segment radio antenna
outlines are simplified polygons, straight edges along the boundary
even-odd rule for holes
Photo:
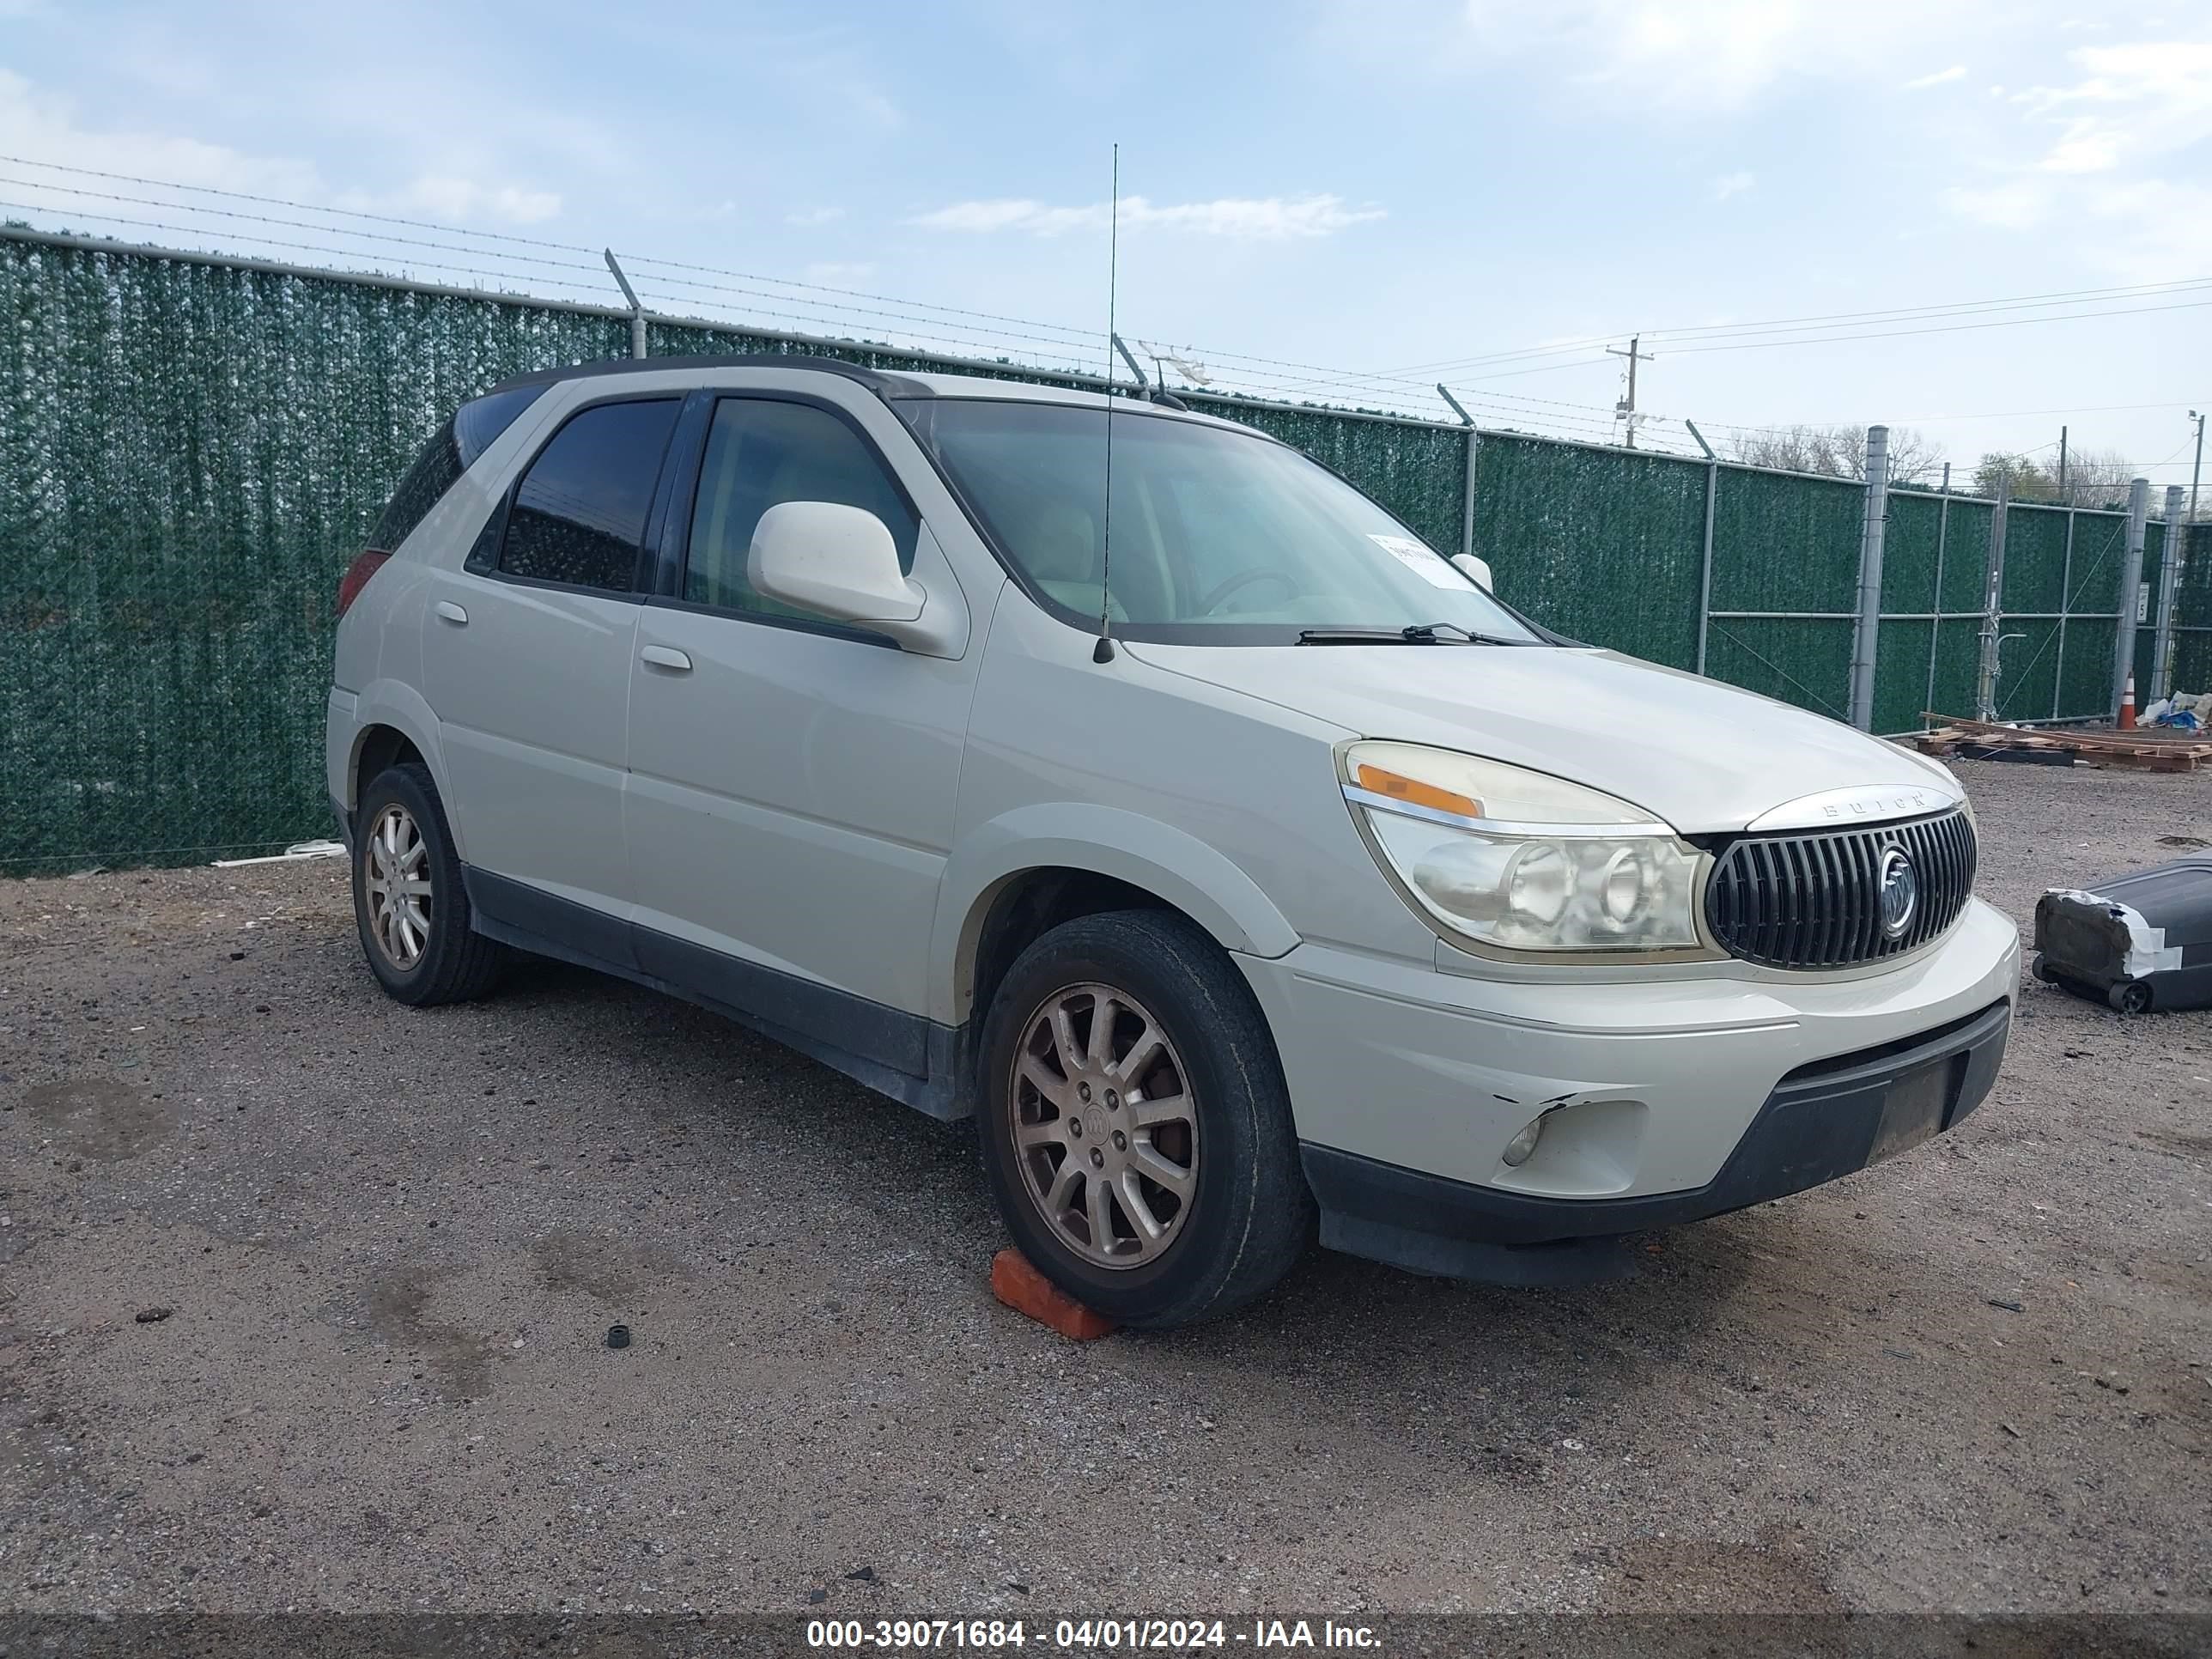
[[[1109,218],[1109,280],[1104,458],[1104,497],[1102,517],[1102,591],[1099,635],[1093,651],[1094,662],[1101,665],[1113,661],[1115,653],[1110,633],[1110,536],[1114,362],[1118,245],[1118,142],[1113,146]]]

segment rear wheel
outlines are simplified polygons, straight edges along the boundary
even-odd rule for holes
[[[1165,911],[1131,911],[1079,918],[1040,937],[1012,964],[993,1000],[982,1040],[983,1160],[1001,1212],[1022,1251],[1056,1285],[1088,1306],[1129,1325],[1165,1328],[1221,1316],[1264,1293],[1290,1269],[1311,1232],[1313,1207],[1300,1169],[1289,1104],[1272,1037],[1244,981],[1217,945],[1188,920]]]
[[[388,995],[415,1006],[479,998],[491,989],[506,957],[503,947],[474,931],[459,862],[439,797],[427,768],[411,761],[386,769],[364,789],[356,819],[353,885],[357,926],[368,962]]]

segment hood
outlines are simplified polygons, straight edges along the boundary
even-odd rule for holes
[[[1528,767],[1589,786],[1650,811],[1686,834],[1740,830],[1771,809],[1815,793],[1871,786],[1936,786],[1960,799],[1965,793],[1942,766],[1837,721],[1723,684],[1602,650],[1441,645],[1219,647],[1123,642],[1138,660],[1334,723],[1362,737],[1422,743]]]

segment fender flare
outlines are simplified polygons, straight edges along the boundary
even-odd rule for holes
[[[342,803],[349,814],[358,807],[358,773],[362,751],[368,733],[373,727],[384,726],[400,732],[422,757],[442,797],[451,799],[440,739],[441,726],[433,709],[417,690],[395,679],[377,679],[357,693],[344,775],[345,794]],[[447,814],[458,851],[465,861],[465,830]]]
[[[956,1027],[968,1017],[976,946],[993,902],[1009,881],[1037,868],[1067,868],[1112,878],[1144,889],[1190,916],[1227,951],[1263,957],[1281,957],[1300,942],[1294,929],[1255,881],[1219,851],[1187,832],[1138,813],[1073,801],[1027,805],[989,821],[963,835],[944,871],[932,946],[932,1018]]]

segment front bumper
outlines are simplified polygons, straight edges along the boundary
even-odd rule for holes
[[[1309,1176],[1322,1208],[1323,1243],[1429,1273],[1507,1279],[1579,1278],[1603,1270],[1571,1243],[1710,1215],[1833,1179],[1879,1157],[1883,1105],[1898,1080],[1947,1067],[1937,1129],[1952,1127],[1986,1097],[2002,1054],[2019,978],[2019,934],[2011,921],[1976,900],[1943,941],[1905,963],[1862,975],[1796,975],[1748,969],[1689,978],[1480,979],[1304,945],[1275,961],[1239,958],[1279,1041]],[[1547,1126],[1534,1156],[1515,1167],[1503,1158],[1509,1142],[1540,1113]]]
[[[1995,1081],[2008,1036],[2012,1005],[2002,1000],[1920,1041],[1802,1067],[1777,1085],[1713,1182],[1692,1190],[1610,1200],[1544,1198],[1428,1175],[1326,1147],[1302,1147],[1305,1171],[1322,1212],[1322,1242],[1328,1247],[1434,1275],[1538,1282],[1601,1275],[1614,1265],[1603,1245],[1622,1234],[1693,1221],[1792,1194],[1860,1170],[1908,1144],[1916,1127],[1933,1133],[1953,1128],[1983,1102]],[[1901,1120],[1897,1107],[1933,1074],[1933,1114],[1922,1126]]]

